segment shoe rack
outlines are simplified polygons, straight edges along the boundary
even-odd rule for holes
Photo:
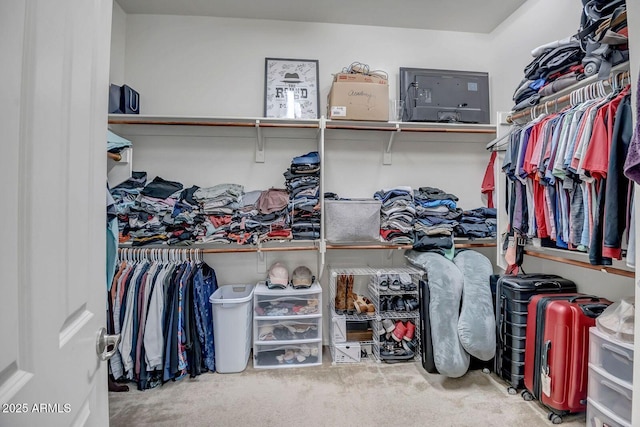
[[[391,363],[420,359],[420,321],[418,291],[418,285],[423,272],[411,267],[386,268],[358,267],[337,268],[329,267],[329,312],[331,316],[330,329],[330,347],[334,363],[360,362],[366,359]],[[365,323],[370,327],[365,331],[362,327]]]

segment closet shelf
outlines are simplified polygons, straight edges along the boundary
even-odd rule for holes
[[[400,245],[389,243],[381,242],[379,243],[360,243],[340,244],[327,244],[326,247],[327,250],[339,250],[343,249],[350,250],[378,250],[382,249],[397,250],[411,249],[413,245],[409,244]]]
[[[326,130],[352,130],[375,131],[391,131],[427,133],[451,133],[474,134],[482,134],[495,135],[496,132],[495,125],[487,124],[438,123],[428,122],[381,122],[359,121],[331,120],[326,120]]]
[[[297,140],[302,139],[319,139],[321,124],[321,119],[290,119],[268,118],[249,118],[186,116],[127,115],[113,114],[108,116],[108,123],[111,130],[117,133],[128,137],[143,136],[188,136],[197,137],[246,138],[256,142],[255,162],[263,163],[265,159],[264,149],[265,145],[264,138],[276,138]]]
[[[384,137],[388,137],[383,150],[383,164],[388,165],[392,164],[391,155],[393,146],[396,141],[437,142],[487,143],[495,138],[497,126],[489,124],[434,123],[428,122],[379,122],[357,121],[325,120],[325,139],[343,141],[351,139],[363,139],[363,135],[360,131],[367,133],[366,139],[370,138],[371,133],[377,133]]]
[[[152,250],[183,250],[187,251],[197,249],[202,253],[206,254],[223,253],[247,253],[270,252],[295,251],[318,251],[318,241],[298,240],[296,241],[273,241],[259,245],[241,245],[232,243],[228,244],[202,243],[198,243],[187,246],[175,246],[160,244],[153,244],[142,246],[134,246],[125,243],[119,245],[119,249]]]
[[[631,269],[620,268],[615,266],[592,265],[587,261],[582,261],[575,258],[580,257],[587,257],[588,254],[570,251],[569,252],[559,249],[526,247],[524,253],[529,256],[575,266],[612,274],[631,278],[635,278],[635,272]],[[552,255],[545,252],[550,251],[566,253],[565,256]]]

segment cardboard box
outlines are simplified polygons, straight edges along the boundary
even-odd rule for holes
[[[347,343],[335,344],[334,359],[334,363],[356,363],[360,362],[361,348],[360,343],[356,342],[345,342]]]
[[[348,330],[347,333],[347,341],[372,341],[373,339],[372,330],[368,329],[370,330],[352,331]]]
[[[333,315],[331,324],[332,338],[334,343],[343,343],[347,341],[347,336],[346,317],[342,315]]]
[[[339,73],[334,76],[334,82],[349,82],[370,83],[388,85],[388,80],[380,77],[361,74],[359,73]]]
[[[377,121],[388,121],[389,117],[389,90],[388,83],[385,79],[380,82],[368,82],[352,81],[348,79],[334,81],[328,97],[328,118],[335,120],[354,120]],[[348,76],[358,76],[357,74],[353,74]],[[364,78],[369,76],[361,76]]]

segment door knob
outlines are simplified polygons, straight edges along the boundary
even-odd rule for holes
[[[114,355],[117,350],[117,345],[121,338],[120,334],[114,335],[109,335],[104,327],[101,327],[97,334],[96,349],[97,354],[103,362],[109,359]],[[114,346],[111,350],[107,350],[110,346]]]

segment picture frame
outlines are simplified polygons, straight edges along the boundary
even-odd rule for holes
[[[268,118],[311,119],[316,119],[320,118],[319,73],[319,60],[272,58],[266,57],[265,63],[264,116]]]

